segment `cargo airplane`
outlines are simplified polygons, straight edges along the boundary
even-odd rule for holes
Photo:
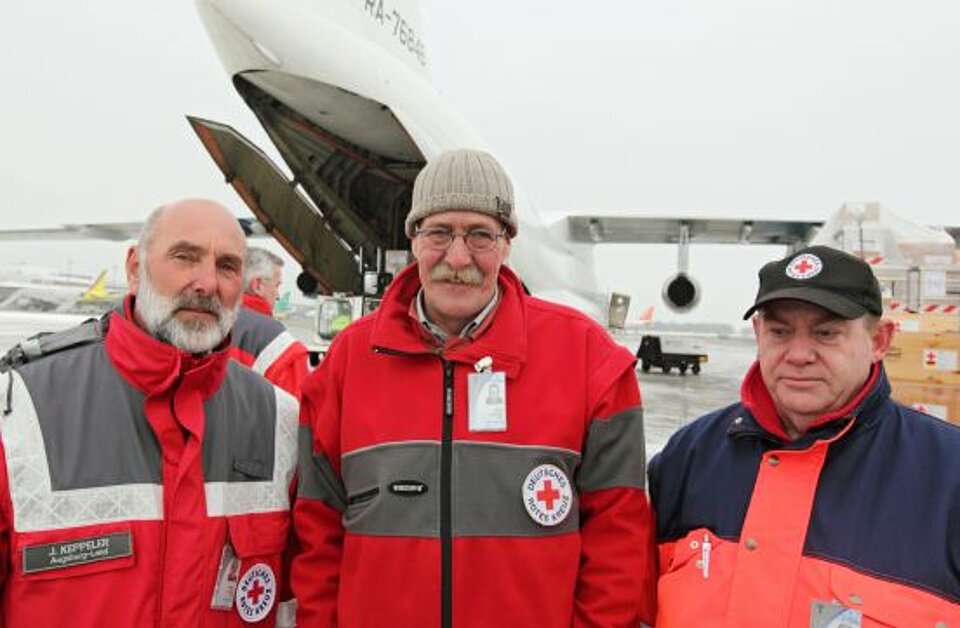
[[[240,220],[248,234],[272,235],[304,268],[297,285],[306,294],[378,292],[403,256],[389,253],[410,248],[403,229],[415,177],[429,159],[448,148],[471,147],[492,151],[439,93],[427,75],[427,55],[416,0],[197,0],[197,8],[215,49],[236,90],[257,117],[292,174],[291,179],[266,154],[227,124],[188,116],[188,121],[226,179],[256,218]],[[508,261],[534,295],[573,306],[603,321],[625,321],[629,298],[606,290],[594,269],[593,248],[604,242],[676,243],[678,268],[663,282],[662,299],[674,312],[690,311],[700,299],[700,288],[688,269],[688,246],[702,242],[781,244],[794,248],[810,240],[821,222],[576,215],[548,225],[516,185],[515,204],[520,227]],[[136,234],[136,223],[68,225],[53,229],[8,231],[3,237],[93,237],[124,240]]]
[[[303,291],[359,293],[364,274],[384,270],[385,251],[409,249],[403,227],[416,174],[431,157],[449,148],[472,147],[492,151],[442,97],[428,77],[426,49],[415,0],[330,0],[322,3],[299,0],[197,0],[197,7],[215,48],[237,91],[260,121],[294,178],[289,179],[264,153],[227,124],[190,117],[190,123],[225,177],[264,227],[305,269],[298,283]],[[509,262],[533,294],[579,308],[597,318],[613,317],[612,306],[625,300],[603,288],[593,266],[593,246],[603,242],[672,242],[678,245],[678,270],[664,283],[663,296],[669,308],[683,313],[697,304],[700,288],[687,269],[687,246],[699,242],[747,242],[795,246],[810,239],[820,222],[672,219],[576,215],[549,226],[517,188],[516,209],[520,225]]]

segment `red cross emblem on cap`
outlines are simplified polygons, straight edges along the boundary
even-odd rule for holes
[[[795,258],[787,265],[786,272],[787,276],[793,279],[802,280],[809,279],[819,274],[823,268],[823,264],[819,257],[810,253],[806,253]]]

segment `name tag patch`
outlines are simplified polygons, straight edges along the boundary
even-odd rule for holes
[[[29,546],[23,547],[23,573],[27,574],[75,566],[132,556],[132,537],[130,531],[116,533],[61,542]]]

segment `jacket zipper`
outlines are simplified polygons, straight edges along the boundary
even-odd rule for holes
[[[454,400],[454,363],[443,360],[444,376],[444,411],[442,429],[441,454],[440,526],[441,556],[441,628],[451,628],[453,624],[452,619],[452,495],[452,480],[451,476],[452,458],[452,443]]]
[[[441,352],[437,354],[443,366],[444,375],[443,394],[443,410],[440,470],[440,532],[441,554],[441,628],[452,628],[452,574],[453,568],[452,545],[452,452],[454,401],[454,363],[444,359]],[[386,355],[411,356],[422,354],[399,351],[379,346],[373,346],[374,352]]]

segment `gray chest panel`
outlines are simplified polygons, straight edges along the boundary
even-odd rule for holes
[[[162,461],[160,447],[144,413],[144,395],[125,381],[111,364],[101,343],[57,354],[18,369],[33,402],[46,451],[52,489],[56,491],[134,484],[162,484]],[[267,381],[232,361],[222,386],[215,395],[203,402],[206,419],[203,443],[203,469],[205,482],[240,482],[272,479],[275,462],[276,397],[272,386]]]
[[[272,478],[275,463],[276,397],[273,387],[268,381],[231,360],[224,382],[217,394],[205,402],[206,423],[203,447],[204,478],[209,482],[235,482],[268,480]]]
[[[111,365],[101,342],[57,354],[18,369],[30,393],[37,415],[47,453],[52,489],[61,490],[141,483],[161,484],[162,466],[159,445],[143,413],[144,395],[126,382]]]

